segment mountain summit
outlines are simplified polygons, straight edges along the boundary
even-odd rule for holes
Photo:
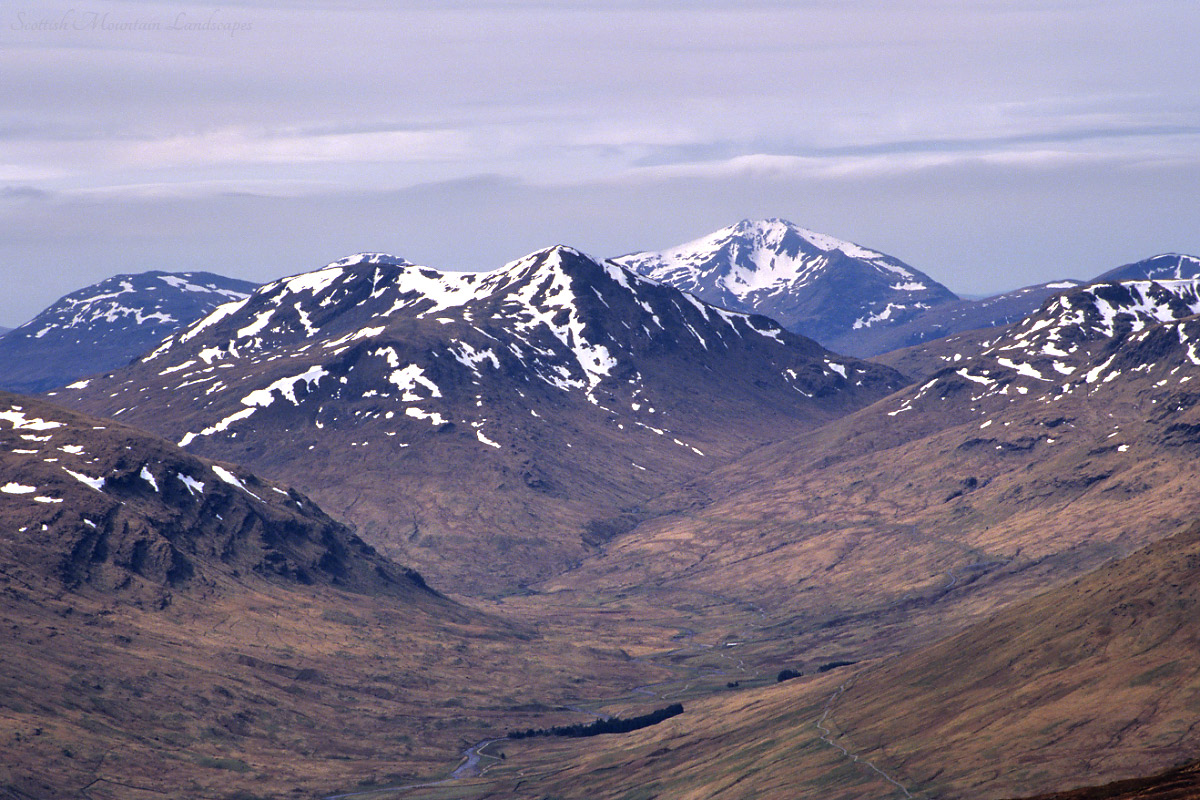
[[[1200,258],[1185,254],[1165,253],[1112,269],[1100,275],[1091,282],[1095,283],[1137,280],[1190,280],[1200,278]]]
[[[800,227],[781,219],[745,220],[704,237],[664,251],[636,253],[611,259],[615,263],[693,294],[709,302],[733,309],[770,316],[791,330],[814,339],[837,351],[852,351],[856,331],[899,324],[927,308],[957,299],[950,290],[894,257]]]

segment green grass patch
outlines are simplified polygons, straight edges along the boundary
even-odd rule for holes
[[[241,773],[249,772],[251,767],[243,761],[235,758],[228,758],[198,757],[195,762],[201,766],[210,768],[226,770]]]
[[[1144,686],[1155,683],[1176,673],[1179,669],[1179,661],[1172,661],[1141,673],[1130,680],[1128,684],[1132,687]]]

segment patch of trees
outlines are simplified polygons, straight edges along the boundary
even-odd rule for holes
[[[524,731],[511,731],[506,736],[511,739],[521,739],[542,736],[587,737],[601,734],[624,733],[655,725],[669,718],[683,713],[683,706],[678,702],[646,714],[627,718],[612,717],[607,719],[600,719],[588,724],[580,723],[543,729],[528,729]]]
[[[855,661],[836,660],[820,665],[817,669],[817,673],[824,673],[834,669],[855,664]],[[785,668],[778,673],[776,680],[780,682],[803,676],[804,672],[791,668]]]

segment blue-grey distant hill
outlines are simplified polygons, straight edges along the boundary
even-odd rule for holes
[[[63,386],[82,377],[124,365],[179,328],[195,322],[223,303],[244,299],[258,284],[204,272],[171,273],[151,271],[142,273],[118,275],[65,296],[26,323],[0,337],[0,389],[32,394]]]

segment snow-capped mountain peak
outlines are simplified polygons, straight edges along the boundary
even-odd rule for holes
[[[767,315],[780,321],[791,330],[812,337],[837,350],[839,341],[866,327],[898,324],[924,308],[955,299],[949,290],[899,260],[863,246],[803,228],[783,219],[745,220],[688,243],[659,252],[643,252],[612,259],[613,263],[692,293],[712,303],[737,310]]]
[[[842,240],[806,229],[782,219],[752,220],[747,219],[701,238],[658,253],[644,253],[613,259],[617,263],[632,268],[638,272],[688,290],[703,290],[706,278],[742,301],[763,290],[775,293],[806,285],[818,277],[824,257],[837,251],[848,257],[867,260],[885,273],[911,280],[916,277],[909,268],[882,254]]]
[[[884,254],[826,234],[816,232],[779,218],[772,218],[763,220],[754,220],[746,219],[713,235],[727,239],[736,236],[743,236],[762,243],[766,247],[776,248],[783,244],[789,236],[797,236],[821,252],[830,252],[838,250],[851,257],[869,259],[887,259]]]

